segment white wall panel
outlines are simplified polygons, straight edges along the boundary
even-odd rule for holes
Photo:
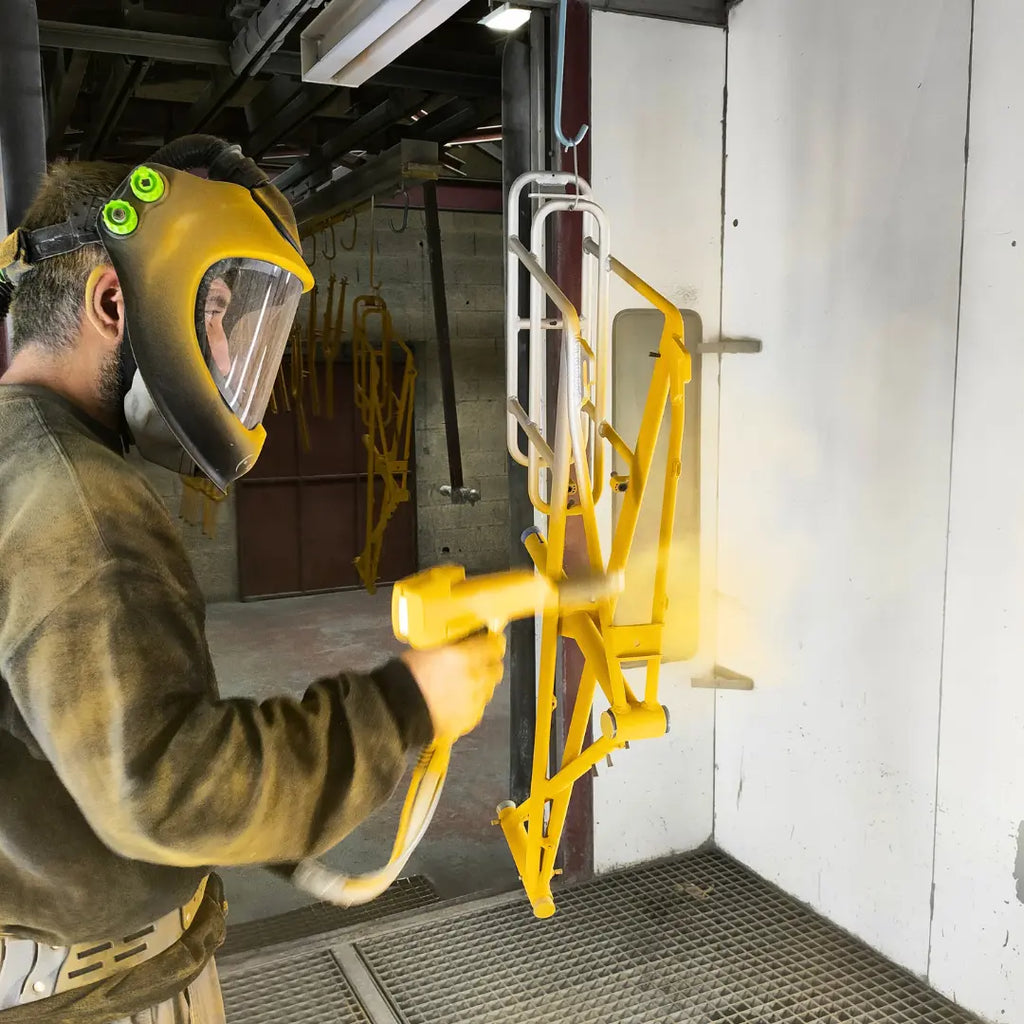
[[[1017,0],[978,0],[976,5],[960,339],[958,359],[945,654],[943,680],[931,980],[940,989],[993,1020],[1018,1021],[1024,1016],[1024,643],[1024,405],[1024,19],[1024,6]]]
[[[716,836],[720,846],[898,961],[923,974],[927,965],[945,561],[971,5],[967,0],[858,0],[749,0],[734,9],[730,26],[723,332],[763,338],[763,354],[725,358],[721,398],[719,560],[719,658],[724,665],[756,677],[755,692],[718,694]]]
[[[725,66],[725,33],[718,29],[594,11],[593,18],[592,84],[593,182],[597,198],[610,213],[614,254],[680,305],[701,314],[705,339],[716,339],[719,325],[722,143],[722,112]],[[690,688],[691,665],[669,665],[663,671],[662,698],[671,711],[672,731],[667,738],[636,744],[615,757],[613,769],[601,765],[595,785],[595,860],[598,871],[698,846],[711,836],[713,816],[713,696]],[[714,577],[715,476],[717,428],[717,360],[706,359],[702,397],[701,458],[707,468],[702,485],[702,560],[707,589]],[[613,294],[613,310],[644,304],[623,287]],[[706,602],[704,658],[709,658],[714,631],[710,602]],[[650,374],[650,361],[642,358],[636,366],[639,377]]]

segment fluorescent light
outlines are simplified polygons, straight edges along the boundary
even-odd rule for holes
[[[468,0],[330,0],[323,10],[302,32],[300,41],[302,81],[353,87],[360,86],[463,7]]]
[[[493,9],[478,22],[480,24],[495,31],[504,32],[512,32],[518,29],[530,19],[530,9],[516,6],[512,3],[506,2]]]

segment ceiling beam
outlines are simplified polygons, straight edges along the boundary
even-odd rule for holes
[[[48,49],[59,48],[144,57],[167,62],[204,65],[228,69],[232,67],[231,49],[221,40],[130,29],[44,20],[40,22],[40,46]],[[422,66],[405,61],[393,64],[368,80],[367,84],[387,87],[414,88],[465,96],[491,96],[500,94],[500,73],[485,73],[476,61],[470,61],[471,69],[453,72],[438,67]],[[278,50],[254,59],[254,64],[260,62],[259,70],[299,78],[301,71],[299,53]]]
[[[458,180],[440,179],[437,184],[438,209],[442,211],[491,213],[499,214],[503,212],[504,195],[501,181]],[[394,208],[403,209],[407,198],[409,209],[421,209],[425,206],[422,187],[418,185],[408,188],[404,196],[393,196],[389,198],[378,198],[376,205],[380,208]]]
[[[177,126],[180,133],[185,134],[204,129],[245,82],[262,69],[268,60],[307,13],[319,4],[320,0],[270,0],[267,4],[254,12],[248,19],[229,46],[229,67],[217,69],[204,96],[192,106]]]
[[[479,150],[492,159],[500,164],[503,162],[503,146],[502,142],[496,141],[486,141],[473,143]]]
[[[170,33],[221,40],[228,44],[235,34],[228,19],[207,15],[197,15],[166,11],[155,11],[147,8],[143,0],[122,0],[122,23],[124,27],[149,32]]]
[[[90,54],[82,51],[71,51],[69,60],[66,51],[57,50],[57,70],[48,93],[48,125],[46,145],[48,159],[52,159],[59,153],[89,64]]]
[[[490,123],[492,119],[500,116],[500,103],[474,102],[459,99],[453,101],[417,123],[413,135],[417,137],[444,144],[478,128],[482,123]]]
[[[456,96],[475,97],[499,97],[501,89],[500,75],[487,75],[394,63],[371,77],[366,84],[401,88],[412,88]]]
[[[249,139],[245,149],[249,156],[260,157],[276,143],[306,120],[314,115],[332,99],[336,92],[336,87],[302,83],[292,83],[296,86],[291,97],[273,115],[260,120]]]
[[[412,91],[398,93],[371,109],[303,159],[298,161],[276,178],[274,184],[294,198],[330,177],[331,169],[349,152],[367,139],[418,110],[425,99],[423,93]]]
[[[382,154],[370,160],[309,195],[294,207],[296,221],[302,234],[309,234],[345,213],[356,209],[375,197],[392,197],[395,193],[438,178],[442,170],[436,144],[424,141],[406,139]]]
[[[174,63],[195,64],[229,68],[231,64],[229,44],[221,40],[121,28],[45,20],[39,22],[40,47],[49,49],[58,48],[143,57]],[[280,51],[268,55],[261,70],[299,77],[300,63],[298,53]]]
[[[592,10],[622,13],[722,27],[727,26],[727,9],[742,0],[587,0]],[[558,7],[558,0],[515,0],[518,6],[549,10]]]
[[[668,20],[680,21],[722,27],[727,26],[727,10],[730,0],[589,0],[591,8],[596,11],[605,11],[638,15]]]
[[[135,89],[145,76],[153,62],[147,58],[130,58],[118,57],[113,60],[109,76],[101,93],[97,108],[90,112],[89,126],[79,149],[79,158],[87,160],[95,159],[113,132],[125,108]]]

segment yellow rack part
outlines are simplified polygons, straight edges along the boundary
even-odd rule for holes
[[[386,527],[398,507],[409,499],[408,476],[413,430],[413,408],[416,368],[412,350],[396,333],[386,304],[378,293],[357,296],[353,303],[352,316],[354,399],[364,427],[363,443],[367,454],[367,475],[365,545],[355,562],[360,579],[368,592],[375,593]],[[393,369],[396,359],[401,359],[401,377],[396,386]],[[378,496],[378,480],[382,486]]]
[[[498,818],[536,916],[546,918],[556,912],[551,887],[573,784],[603,758],[633,741],[661,736],[669,729],[667,712],[658,699],[669,558],[681,466],[686,386],[692,375],[681,312],[661,294],[609,254],[609,223],[584,182],[574,176],[544,172],[520,177],[511,190],[507,208],[515,211],[524,188],[548,189],[531,195],[537,201],[528,248],[509,225],[507,289],[508,448],[513,459],[529,467],[530,494],[536,509],[546,517],[546,533],[534,529],[523,539],[536,571],[515,570],[467,580],[460,566],[437,566],[396,584],[392,603],[394,635],[414,647],[433,647],[537,613],[542,618],[537,717],[531,793],[524,803],[499,805]],[[364,583],[372,590],[383,530],[399,499],[405,500],[414,371],[411,351],[394,335],[385,304],[377,294],[357,298],[352,306],[356,401],[365,425],[370,471],[366,549],[358,562]],[[390,861],[380,870],[364,876],[341,875],[312,860],[280,869],[298,885],[319,898],[346,905],[373,899],[395,879],[427,829],[447,773],[452,739],[440,736],[424,752],[414,770]],[[630,445],[608,420],[610,349],[608,298],[613,274],[664,315],[657,352],[643,353],[653,359],[651,379],[635,443]],[[649,573],[647,553],[632,559],[636,529],[668,409],[668,428],[656,566],[650,582],[650,613],[644,622],[615,622],[616,603],[629,573]],[[554,213],[581,213],[599,237],[585,239],[582,255],[586,291],[580,315],[545,269],[545,220]],[[564,637],[577,642],[584,656],[584,668],[558,769],[549,771],[559,645]],[[627,468],[609,476],[619,498],[608,557],[604,559],[598,510],[607,445]],[[547,333],[561,334],[561,362],[553,439],[548,439],[544,409]],[[586,540],[588,573],[569,579],[566,570],[566,537],[570,516],[579,516]],[[518,396],[518,334],[530,330],[531,376],[526,408]],[[585,746],[585,735],[599,688],[610,706],[601,716],[601,738]],[[530,272],[530,316],[519,318],[519,264]],[[645,667],[643,694],[634,693],[623,673],[629,663]],[[391,344],[406,354],[402,380],[397,392],[392,383]],[[376,518],[372,496],[377,475],[384,477],[384,498]],[[368,320],[380,317],[380,343],[370,342]],[[561,316],[548,317],[549,300]]]
[[[519,239],[514,222],[509,224],[507,317],[509,357],[509,451],[513,458],[529,466],[530,494],[535,508],[546,517],[546,531],[530,533],[524,541],[538,572],[555,581],[566,577],[566,532],[570,515],[581,516],[590,573],[629,576],[635,533],[667,407],[669,428],[657,555],[651,586],[650,614],[646,621],[624,624],[614,622],[617,593],[609,593],[593,610],[564,615],[548,608],[541,617],[536,729],[530,796],[518,806],[508,802],[498,807],[498,819],[537,917],[555,913],[551,885],[573,785],[603,758],[634,741],[664,735],[669,719],[658,697],[669,558],[681,466],[686,385],[691,378],[691,359],[685,343],[682,314],[671,302],[608,253],[609,223],[584,182],[572,175],[545,173],[522,176],[513,186],[508,209],[517,211],[523,188],[539,188],[529,248]],[[651,379],[637,438],[631,446],[607,419],[609,350],[607,304],[611,274],[665,315],[657,352],[637,354],[653,360]],[[544,224],[550,215],[573,211],[599,236],[585,239],[583,282],[590,282],[582,317],[545,269]],[[549,771],[559,647],[563,637],[577,642],[584,657],[584,668],[557,771]],[[607,560],[603,557],[598,512],[604,445],[609,445],[629,469],[610,481],[621,497]],[[546,340],[552,330],[561,335],[561,365],[553,440],[549,440],[542,408]],[[531,364],[529,410],[519,401],[516,359],[520,331],[530,329]],[[608,702],[598,740],[584,746],[598,688]],[[519,265],[530,274],[530,317],[519,319]],[[634,693],[622,670],[629,663],[645,666],[643,694]],[[547,318],[546,301],[554,304],[561,317]],[[526,437],[526,449],[519,448],[519,429]]]
[[[202,525],[202,532],[211,539],[215,537],[217,516],[222,503],[227,496],[227,492],[222,491],[204,476],[182,474],[181,479],[183,484],[179,517],[191,525]]]

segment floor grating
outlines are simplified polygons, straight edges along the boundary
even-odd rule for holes
[[[397,880],[379,899],[365,905],[343,908],[324,903],[318,903],[276,916],[232,926],[229,921],[227,939],[217,957],[224,958],[349,927],[437,904],[439,898],[432,884],[422,875]]]
[[[257,966],[233,973],[222,980],[225,1010],[228,1021],[255,1024],[372,1024],[347,979],[329,952],[321,950],[296,958],[276,962],[270,970]]]
[[[717,851],[705,851],[603,877],[557,894],[558,913],[548,921],[538,921],[520,896],[427,910],[416,917],[351,935],[333,948],[350,971],[350,985],[331,953],[310,939],[309,952],[232,972],[225,985],[229,1024],[317,1024],[321,1021],[397,1024],[975,1024],[979,1022],[907,973]],[[333,1016],[325,1016],[328,1001],[337,1001]]]
[[[557,896],[558,913],[548,921],[536,921],[524,903],[490,909],[426,928],[406,929],[358,943],[359,951],[405,1024],[836,1024],[974,1024],[975,1020],[911,976],[719,852],[702,853],[605,877]]]

